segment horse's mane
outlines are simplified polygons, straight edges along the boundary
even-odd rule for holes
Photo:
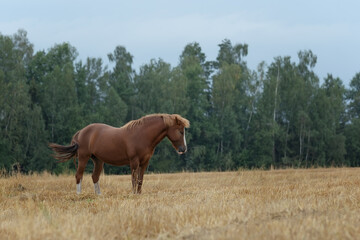
[[[124,125],[123,128],[132,129],[137,127],[138,126],[143,125],[145,121],[150,119],[152,118],[156,118],[160,117],[164,119],[163,120],[166,126],[172,126],[176,124],[180,124],[187,128],[190,127],[190,122],[186,119],[177,114],[150,114],[145,116],[144,116],[139,119],[135,120],[133,120]]]

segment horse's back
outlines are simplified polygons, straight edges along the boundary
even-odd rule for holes
[[[125,131],[121,128],[116,128],[105,124],[99,123],[95,123],[87,126],[80,131],[78,138],[80,147],[79,150],[85,154],[90,156],[95,155],[99,159],[114,165],[113,161],[126,152],[126,140]]]
[[[97,134],[102,131],[105,130],[113,128],[113,127],[106,124],[100,123],[93,123],[88,125],[79,131],[79,140],[84,138],[88,138],[91,136],[95,134]]]

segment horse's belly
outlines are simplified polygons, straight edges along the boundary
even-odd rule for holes
[[[129,165],[130,163],[129,159],[108,159],[105,161],[104,162],[111,165],[118,166]]]
[[[119,154],[115,154],[107,153],[103,154],[95,153],[96,158],[108,164],[118,166],[129,165],[130,162],[128,157],[127,156],[123,156]]]

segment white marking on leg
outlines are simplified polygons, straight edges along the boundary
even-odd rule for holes
[[[83,180],[80,180],[79,184],[76,184],[77,194],[81,194],[81,181]]]
[[[101,195],[100,189],[99,182],[95,183],[94,184],[95,193],[98,195]]]

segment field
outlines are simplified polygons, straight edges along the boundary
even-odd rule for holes
[[[159,174],[146,174],[141,196],[132,194],[130,176],[115,176],[101,175],[100,182],[102,196],[95,196],[90,175],[85,175],[83,181],[83,194],[76,195],[75,178],[71,175],[54,176],[47,173],[29,176],[21,175],[0,178],[0,239],[248,239],[360,239],[360,168],[354,168],[296,170],[292,169],[263,171],[259,170],[230,172]]]

